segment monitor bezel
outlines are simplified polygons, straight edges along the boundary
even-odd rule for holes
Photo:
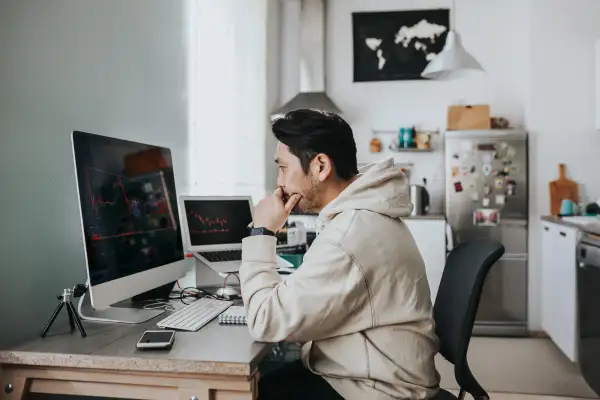
[[[252,218],[254,218],[253,202],[251,196],[201,196],[184,195],[179,196],[180,212],[181,212],[180,221],[186,245],[189,252],[217,251],[224,250],[238,250],[242,248],[241,242],[239,243],[224,244],[218,245],[205,245],[193,246],[191,243],[187,218],[187,210],[185,204],[186,201],[208,201],[231,200],[244,200],[248,202],[248,204]]]
[[[75,130],[71,134],[71,140],[74,171],[80,223],[87,277],[88,292],[90,297],[90,301],[93,308],[99,310],[108,308],[116,303],[129,299],[140,294],[184,277],[191,268],[191,264],[185,257],[185,248],[182,247],[182,254],[179,260],[130,275],[99,284],[93,285],[91,279],[91,272],[88,257],[87,242],[85,236],[85,230],[82,205],[82,194],[79,189],[79,181],[75,151],[75,135],[83,135],[94,136],[156,147],[166,150],[172,158],[172,152],[169,148],[152,144],[132,141],[127,139]],[[175,186],[175,196],[178,190]],[[175,175],[174,166],[172,175]]]

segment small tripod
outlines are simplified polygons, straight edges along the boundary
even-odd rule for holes
[[[79,284],[72,289],[63,289],[63,293],[56,296],[60,302],[51,317],[41,334],[42,337],[44,337],[54,322],[59,313],[65,305],[68,313],[71,330],[72,333],[75,329],[75,325],[77,325],[82,337],[86,337],[86,333],[83,327],[82,323],[72,302],[72,299],[80,297],[87,291],[87,285]]]

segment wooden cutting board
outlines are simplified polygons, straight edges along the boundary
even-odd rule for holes
[[[556,216],[560,215],[560,211],[562,200],[566,199],[571,200],[577,204],[579,203],[579,194],[578,185],[575,181],[569,180],[566,176],[566,168],[565,164],[559,164],[559,179],[549,182],[550,202],[550,213]]]

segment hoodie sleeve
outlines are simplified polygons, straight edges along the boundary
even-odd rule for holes
[[[274,237],[254,236],[243,239],[242,264],[240,270],[242,294],[247,315],[247,324],[254,339],[263,342],[295,341],[302,342],[347,334],[371,327],[373,323],[368,287],[362,271],[352,258],[338,245],[325,241],[316,241],[305,256],[304,262],[298,271],[282,279],[276,270],[276,241]]]

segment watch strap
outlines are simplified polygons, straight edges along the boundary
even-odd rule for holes
[[[276,236],[274,232],[266,228],[262,227],[253,227],[251,228],[250,229],[250,236],[264,235],[269,236]]]

